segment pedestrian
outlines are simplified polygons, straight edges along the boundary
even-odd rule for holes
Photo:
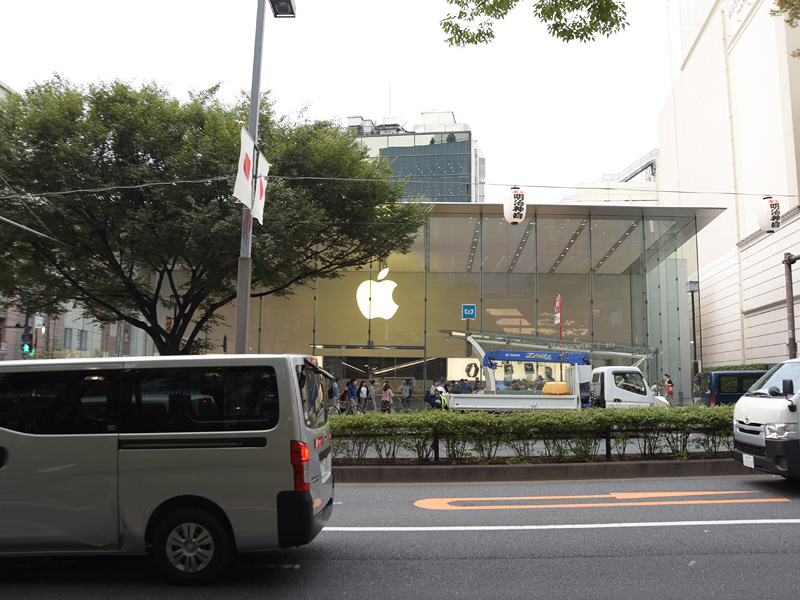
[[[366,411],[366,407],[369,394],[367,385],[366,381],[362,380],[359,384],[357,392],[357,400],[362,410]]]
[[[404,409],[410,410],[411,406],[410,405],[413,388],[409,379],[405,379],[400,389],[401,391],[401,402]]]
[[[368,392],[367,405],[365,411],[374,412],[376,411],[376,401],[375,380],[370,380],[368,388]]]
[[[383,387],[381,407],[381,411],[384,413],[390,413],[393,401],[393,393],[390,383],[386,382]]]
[[[426,393],[424,397],[424,401],[429,404],[434,408],[436,408],[435,403],[435,398],[437,389],[440,385],[440,378],[435,378],[430,388]]]
[[[328,393],[328,398],[334,401],[334,402],[338,409],[339,393],[339,387],[341,382],[341,378],[337,378],[331,382],[330,387]]]
[[[446,394],[446,388],[443,386],[438,386],[435,391],[433,407],[444,410],[448,410],[448,402]]]
[[[665,398],[669,404],[673,404],[674,400],[674,386],[669,374],[665,373],[664,375],[665,389]]]
[[[351,379],[347,387],[346,391],[347,397],[346,399],[348,408],[352,406],[354,407],[358,400],[358,392],[355,379]]]
[[[461,381],[461,385],[459,393],[462,394],[471,394],[473,390],[472,389],[467,379],[462,379]]]

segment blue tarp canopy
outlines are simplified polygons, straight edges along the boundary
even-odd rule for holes
[[[566,363],[576,365],[590,365],[588,353],[551,352],[541,351],[517,351],[497,350],[487,352],[484,357],[483,362],[483,366],[493,369],[497,367],[497,361],[534,362],[543,362]]]

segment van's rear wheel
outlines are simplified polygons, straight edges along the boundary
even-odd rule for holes
[[[193,508],[184,508],[170,514],[159,524],[154,535],[153,556],[157,566],[163,575],[172,582],[187,585],[196,585],[208,583],[219,577],[232,563],[234,551],[231,537],[225,525],[215,516],[204,510]]]

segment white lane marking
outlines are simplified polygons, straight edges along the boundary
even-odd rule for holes
[[[752,520],[685,521],[610,523],[567,524],[555,525],[529,525],[507,526],[437,526],[377,527],[367,526],[345,527],[328,526],[324,527],[323,532],[424,532],[449,531],[512,531],[535,530],[598,529],[664,527],[747,525],[780,524],[800,525],[800,519],[756,519]]]

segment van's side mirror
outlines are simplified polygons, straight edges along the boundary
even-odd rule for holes
[[[783,379],[782,381],[783,393],[789,401],[789,406],[788,408],[790,412],[795,412],[797,409],[797,405],[794,404],[789,398],[794,395],[793,384],[793,379]]]

